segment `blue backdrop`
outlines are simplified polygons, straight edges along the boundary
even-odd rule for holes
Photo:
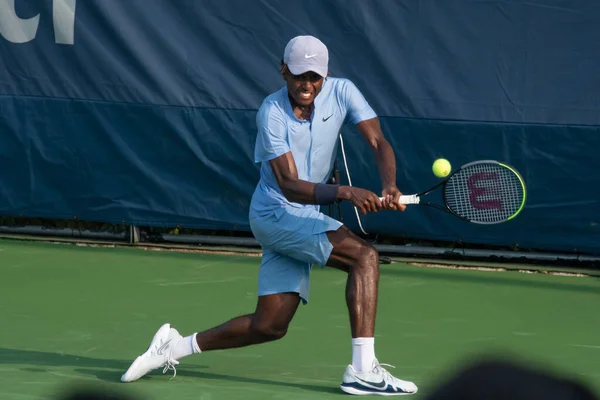
[[[285,2],[234,0],[195,1],[177,0],[19,0],[0,3],[0,214],[89,220],[150,225],[249,230],[247,216],[250,197],[258,178],[258,167],[252,163],[256,112],[263,98],[283,85],[277,69],[287,40],[298,34],[312,34],[322,39],[330,48],[331,74],[352,79],[380,116],[384,131],[397,153],[399,189],[407,193],[421,190],[437,182],[430,170],[433,159],[446,156],[455,166],[477,159],[496,159],[511,164],[523,174],[529,190],[528,206],[516,220],[500,226],[473,226],[433,210],[414,208],[403,214],[388,212],[363,217],[363,226],[368,232],[437,240],[463,240],[467,242],[600,254],[600,162],[595,154],[600,148],[600,50],[596,40],[600,35],[600,3],[581,0],[510,1],[424,0],[420,1],[306,0],[301,7],[287,7]],[[343,129],[352,184],[380,190],[374,159],[352,125]],[[353,209],[344,205],[344,221],[357,230]]]

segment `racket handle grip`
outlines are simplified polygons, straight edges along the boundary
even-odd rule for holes
[[[415,195],[401,195],[399,199],[399,203],[404,205],[411,204],[419,204],[420,200],[419,196]],[[383,201],[384,197],[380,197],[380,200]]]

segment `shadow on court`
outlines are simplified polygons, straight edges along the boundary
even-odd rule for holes
[[[123,360],[99,359],[82,356],[38,351],[4,348],[0,348],[0,365],[5,364],[26,364],[34,366],[63,366],[86,367],[109,368],[124,371],[129,367],[131,360]]]
[[[73,355],[27,350],[0,348],[0,365],[9,364],[29,365],[34,367],[22,367],[22,371],[33,373],[49,373],[44,367],[75,367],[74,371],[80,374],[91,375],[102,381],[111,382],[119,382],[122,374],[131,365],[131,360],[120,360],[95,358]],[[177,376],[181,376],[242,383],[296,388],[323,393],[343,394],[336,385],[330,386],[315,385],[254,378],[205,372],[198,370],[208,368],[207,366],[189,365],[177,366]],[[170,379],[168,374],[162,375],[160,370],[155,370],[141,380],[162,379]]]
[[[539,279],[529,279],[524,275],[518,272],[480,272],[475,275],[476,271],[444,269],[440,268],[421,268],[418,270],[404,268],[396,264],[380,266],[381,275],[400,276],[425,279],[429,280],[434,279],[457,282],[492,285],[504,285],[514,287],[523,287],[535,289],[543,289],[574,292],[586,292],[600,295],[600,279],[586,278],[589,284],[583,284],[559,282],[543,281]],[[573,276],[573,280],[582,279]]]
[[[265,385],[296,388],[324,393],[338,394],[343,394],[337,385],[329,386],[314,385],[254,378],[239,376],[212,373],[200,371],[193,371],[186,365],[177,367],[177,376],[191,377],[201,379],[220,380],[230,382],[249,384]],[[75,371],[79,373],[92,375],[103,381],[111,381],[120,380],[121,372],[117,374],[109,371],[88,369],[76,369]],[[143,379],[151,379],[155,378],[164,379],[170,379],[169,375],[165,378],[160,376],[160,372],[141,378]],[[204,366],[200,368],[208,368]]]

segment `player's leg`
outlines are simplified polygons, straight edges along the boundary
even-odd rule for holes
[[[264,249],[258,279],[258,303],[254,313],[235,318],[221,325],[199,333],[195,335],[196,352],[241,347],[280,339],[286,334],[288,327],[296,312],[301,299],[307,302],[310,265],[306,262],[300,261],[271,250]],[[179,357],[179,353],[175,352],[177,357]],[[181,354],[185,356],[189,354]]]
[[[346,300],[350,319],[352,338],[352,364],[348,366],[343,377],[341,388],[344,392],[352,394],[369,394],[396,395],[416,393],[417,388],[414,383],[395,378],[381,366],[375,356],[374,343],[374,332],[378,298],[379,268],[379,258],[377,250],[371,245],[343,226],[339,230],[327,232],[327,236],[333,247],[326,265],[345,271],[348,275],[346,287]]]
[[[348,278],[346,286],[346,300],[350,318],[352,338],[365,337],[374,337],[374,332],[378,295],[379,269],[379,258],[378,251],[371,245],[353,233],[343,225],[336,231],[327,232],[327,236],[333,247],[331,254],[327,262],[327,266],[338,268],[348,273]]]
[[[300,301],[298,293],[289,292],[259,296],[256,310],[253,314],[249,314],[232,319],[221,325],[197,334],[195,338],[199,350],[204,351],[227,349],[235,348],[272,341],[283,338],[287,332],[288,327],[296,311]],[[180,354],[173,354],[177,358],[181,358]]]
[[[288,326],[296,311],[300,300],[298,293],[291,293],[287,292],[260,296],[254,313],[237,317],[230,320],[221,325],[202,332],[185,337],[181,336],[177,330],[168,324],[164,324],[156,333],[147,351],[138,357],[120,379],[124,382],[133,382],[155,369],[165,367],[164,373],[169,369],[174,369],[181,358],[204,351],[235,348],[276,340],[281,338],[286,334]]]
[[[258,301],[254,313],[236,317],[220,325],[202,332],[183,337],[168,324],[164,324],[155,335],[147,351],[136,359],[122,377],[122,382],[130,382],[138,379],[156,368],[165,367],[164,373],[169,369],[174,369],[181,358],[204,351],[236,348],[280,339],[284,336],[301,300],[307,301],[308,294],[309,264],[291,258],[269,250],[264,250],[259,272],[258,287]]]

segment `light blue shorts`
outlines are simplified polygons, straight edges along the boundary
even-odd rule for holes
[[[287,292],[294,292],[299,294],[305,305],[308,301],[310,282],[309,278],[313,263],[324,267],[333,248],[327,237],[326,232],[339,230],[342,223],[320,212],[313,205],[300,208],[290,207],[280,209],[258,216],[252,215],[250,219],[251,228],[255,237],[264,250],[258,278],[258,296]]]

